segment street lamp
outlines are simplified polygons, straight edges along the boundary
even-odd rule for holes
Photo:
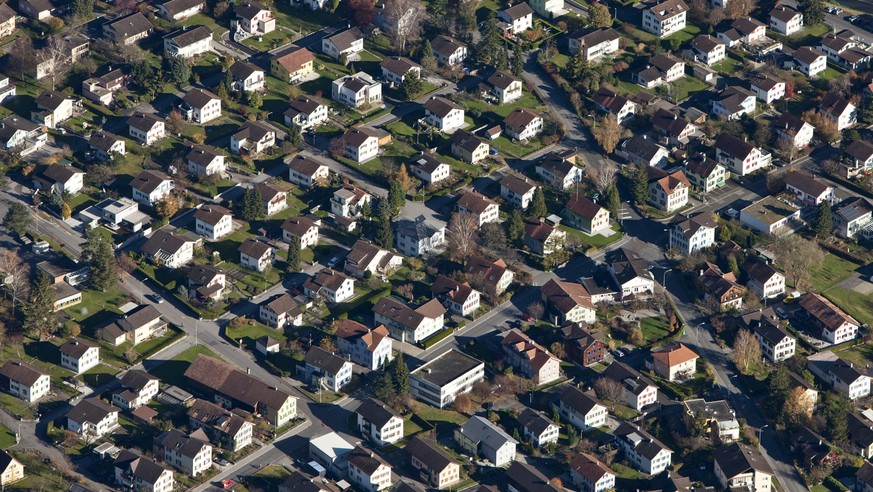
[[[759,445],[760,446],[761,437],[762,437],[763,430],[769,426],[769,424],[766,424],[764,425],[758,429],[758,433]]]
[[[674,268],[670,268],[666,270],[665,270],[662,277],[662,284],[666,289],[666,283],[665,285],[666,277],[667,273],[671,272],[673,269]]]

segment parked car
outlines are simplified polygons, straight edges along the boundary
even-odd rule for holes
[[[775,311],[778,315],[784,319],[788,318],[788,313],[781,307],[777,307],[776,306]]]
[[[237,483],[233,480],[223,480],[220,482],[222,490],[223,489],[230,489]]]
[[[617,349],[616,349],[612,351],[612,353],[615,357],[620,358],[624,357],[625,354],[624,353]]]
[[[529,322],[533,321],[533,317],[526,313],[521,313],[519,316],[519,318],[525,322]]]
[[[725,213],[729,218],[734,218],[734,219],[739,217],[739,211],[733,208],[729,208]]]
[[[339,257],[333,257],[328,261],[327,266],[331,268],[335,266],[339,259],[337,258]]]
[[[164,298],[158,294],[153,294],[152,297],[153,302],[160,304],[164,302]]]

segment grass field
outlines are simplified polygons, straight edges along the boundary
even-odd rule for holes
[[[226,336],[238,342],[242,341],[247,348],[254,349],[256,340],[262,336],[267,335],[280,342],[285,339],[284,333],[280,330],[276,330],[250,319],[251,324],[239,327],[232,327],[228,326],[226,329]]]
[[[0,424],[0,450],[4,450],[16,444],[15,436],[15,432],[10,429],[4,425]]]
[[[873,324],[873,299],[860,293],[838,287],[834,287],[827,291],[824,295],[835,304],[855,318],[862,324]]]
[[[862,344],[841,350],[836,353],[840,358],[853,363],[861,367],[866,367],[873,359],[873,345]]]
[[[153,375],[157,377],[164,383],[184,387],[185,383],[184,373],[190,365],[191,362],[200,354],[217,358],[220,358],[206,346],[196,346],[190,348],[173,358],[150,370]]]
[[[811,284],[814,289],[818,292],[822,292],[833,287],[850,276],[854,270],[858,269],[858,265],[831,254],[826,254],[825,258],[820,267],[815,269],[812,273]]]
[[[617,241],[623,237],[618,224],[612,224],[611,229],[616,232],[610,236],[605,236],[601,234],[590,236],[579,230],[562,224],[558,227],[569,235],[573,236],[578,243],[588,247],[602,248]]]
[[[666,336],[669,332],[669,327],[667,322],[660,317],[647,317],[641,319],[640,323],[641,329],[648,343],[650,344]]]

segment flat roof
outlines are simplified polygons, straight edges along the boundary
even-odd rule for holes
[[[453,349],[413,371],[411,375],[421,380],[440,387],[464,375],[484,363],[472,357]]]
[[[783,202],[774,196],[768,196],[741,210],[741,213],[767,224],[771,225],[785,219],[787,217],[797,214],[800,210]]]

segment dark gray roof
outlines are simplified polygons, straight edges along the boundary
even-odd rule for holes
[[[414,220],[407,219],[398,220],[395,224],[395,228],[398,233],[416,240],[431,238],[439,232],[439,230],[432,226],[427,224],[423,216],[422,216]]]
[[[268,9],[256,3],[252,2],[244,2],[236,7],[235,12],[239,16],[244,18],[251,19],[262,11]]]
[[[456,350],[451,350],[413,371],[410,376],[423,380],[436,386],[441,387],[446,384],[469,372],[475,368],[484,364],[483,362]]]
[[[426,173],[433,173],[437,168],[445,163],[440,158],[433,154],[421,152],[412,157],[410,160],[410,165],[419,168]]]
[[[185,47],[191,45],[204,39],[212,38],[212,32],[207,26],[197,26],[192,28],[184,29],[174,32],[165,36],[164,39],[169,39],[174,43],[180,47]],[[194,0],[197,1],[202,3],[202,0]],[[180,2],[184,0],[176,0]]]
[[[304,358],[304,362],[330,374],[337,374],[347,362],[346,360],[327,351],[317,346],[312,346],[307,352]]]
[[[169,0],[161,5],[172,17],[180,13],[205,3],[204,0]]]
[[[125,388],[132,389],[139,391],[143,389],[149,382],[157,380],[157,378],[142,370],[133,369],[126,372],[120,381],[122,386]]]
[[[126,38],[138,35],[149,30],[153,29],[153,26],[143,14],[139,12],[134,13],[113,21],[110,21],[110,25],[122,38]]]
[[[498,449],[508,442],[516,443],[518,442],[495,424],[480,416],[473,416],[461,426],[460,431],[465,437],[476,443],[483,443],[494,450]]]
[[[69,340],[58,348],[61,353],[77,359],[82,357],[91,348],[97,347],[96,346],[80,338],[74,338]]]
[[[142,113],[138,112],[127,119],[128,125],[141,131],[146,132],[150,131],[154,126],[156,124],[165,121],[161,118],[151,113]]]
[[[217,157],[222,155],[218,149],[210,145],[194,145],[186,156],[187,160],[191,161],[202,166],[206,166],[212,162]]]
[[[559,488],[552,484],[546,476],[530,465],[516,461],[513,461],[505,473],[508,482],[512,488],[520,492],[562,492],[564,488]]]
[[[238,60],[230,67],[230,71],[234,78],[238,80],[243,80],[255,73],[263,70],[259,67],[253,64],[246,61]]]
[[[68,411],[66,415],[68,419],[80,424],[87,423],[96,424],[103,420],[109,413],[119,412],[120,410],[103,402],[98,398],[88,398],[81,401],[74,407]]]
[[[772,475],[772,470],[763,457],[757,450],[743,444],[737,443],[732,444],[713,449],[713,459],[719,466],[726,478],[730,479],[744,473],[753,471],[766,473]]]
[[[518,423],[529,430],[536,435],[540,435],[544,432],[551,426],[556,424],[541,413],[526,406],[525,408],[517,418]]]
[[[624,386],[626,390],[633,394],[638,396],[650,386],[654,386],[653,382],[631,367],[619,361],[613,361],[602,374],[602,376],[618,382]]]
[[[651,460],[659,454],[662,450],[671,450],[647,432],[627,422],[621,422],[617,429],[616,429],[613,434],[629,443],[636,453]]]
[[[182,248],[188,240],[184,237],[168,231],[158,230],[140,247],[141,252],[153,256],[160,251],[164,251],[170,254],[174,254]]]
[[[195,457],[202,450],[204,446],[209,446],[208,443],[194,437],[187,435],[176,429],[171,429],[158,436],[155,440],[155,444],[163,447],[167,449],[171,449],[183,456],[190,458]]]
[[[114,461],[114,467],[129,471],[134,476],[149,484],[155,484],[167,470],[148,458],[143,457],[129,450],[123,450]]]
[[[584,393],[578,388],[571,386],[562,392],[559,398],[560,401],[564,403],[573,410],[581,415],[586,415],[599,404],[596,399]]]
[[[202,108],[214,100],[221,100],[218,96],[207,90],[199,88],[193,88],[182,98],[183,102],[194,108]]]
[[[53,111],[57,109],[64,102],[71,99],[58,91],[48,90],[40,94],[35,101],[38,107],[47,109]]]
[[[515,20],[520,19],[526,16],[533,14],[533,10],[526,2],[522,2],[507,8],[501,11],[510,19]]]
[[[859,196],[856,196],[845,199],[834,207],[834,214],[839,216],[843,221],[848,222],[855,220],[862,216],[873,212],[873,208],[867,200]]]
[[[400,415],[384,403],[373,398],[368,398],[357,408],[356,413],[360,415],[365,419],[375,425],[381,427],[388,423],[394,417],[400,418]]]
[[[90,147],[107,152],[114,144],[120,140],[119,137],[111,133],[102,130],[92,134],[89,140]]]
[[[0,369],[0,375],[14,381],[22,383],[28,386],[33,386],[41,376],[46,374],[39,369],[26,363],[16,360],[8,360]]]
[[[447,466],[458,463],[446,453],[442,449],[436,442],[419,437],[415,437],[403,448],[407,453],[420,461],[438,473],[442,472]]]
[[[355,27],[329,36],[328,40],[341,52],[349,49],[356,40],[362,39],[365,37],[359,28]]]
[[[629,154],[635,155],[648,161],[654,158],[663,148],[654,141],[648,138],[644,135],[636,135],[625,141],[622,145],[623,149]]]

